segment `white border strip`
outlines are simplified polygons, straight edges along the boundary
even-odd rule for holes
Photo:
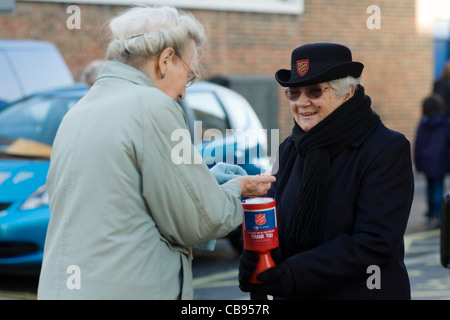
[[[195,0],[142,0],[138,1],[130,0],[18,0],[16,1],[33,2],[66,3],[74,5],[81,4],[119,5],[129,6],[142,4],[147,5],[165,5],[188,9],[200,9],[222,11],[231,11],[254,12],[280,14],[287,14],[296,15],[304,13],[304,0],[297,0],[294,2],[281,2],[277,3],[263,2],[258,3],[241,1],[238,2],[225,0],[221,1]]]

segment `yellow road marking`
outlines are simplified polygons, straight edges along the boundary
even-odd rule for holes
[[[416,290],[411,292],[411,297],[414,298],[427,298],[446,299],[444,300],[450,299],[447,297],[450,297],[450,290],[442,291],[416,291]]]
[[[238,279],[238,269],[234,270],[231,270],[217,273],[205,276],[199,277],[193,279],[193,285],[194,289],[207,288],[230,287],[239,286]]]
[[[238,270],[229,270],[195,278],[193,280],[193,285],[194,289],[207,288],[236,287],[239,285],[238,280]],[[405,248],[405,252],[410,252],[414,242],[441,235],[439,229],[435,229],[433,230],[404,235]],[[8,299],[37,300],[37,295],[32,293],[5,291],[0,291],[0,297]],[[439,297],[450,296],[450,290],[440,291],[433,290],[431,291],[412,291],[412,298],[420,298]]]
[[[0,291],[0,299],[5,299],[24,300],[35,300],[37,299],[37,295],[32,293],[22,292],[4,291]]]
[[[413,243],[417,241],[433,237],[438,236],[440,235],[440,231],[439,229],[435,229],[433,230],[427,231],[410,234],[405,235],[404,238],[405,248],[405,252],[409,252]]]

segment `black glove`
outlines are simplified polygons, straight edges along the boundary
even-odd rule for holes
[[[257,253],[255,252],[249,251],[244,249],[240,257],[239,264],[239,274],[238,278],[239,280],[240,286],[248,284],[248,282],[252,273],[256,268],[259,257]],[[243,290],[242,288],[240,289],[247,292],[249,290]]]
[[[263,272],[257,276],[257,280],[263,282],[263,284],[254,284],[248,282],[251,274],[256,268],[259,257],[257,253],[245,250],[244,250],[240,258],[239,271],[239,277],[240,289],[245,292],[250,292],[253,294],[262,295],[285,296],[289,296],[294,295],[295,291],[293,275],[289,265],[285,260],[274,267]],[[280,251],[276,249],[272,250],[275,257]]]
[[[240,257],[239,266],[239,280],[240,284],[247,284],[253,272],[256,268],[257,264],[259,260],[259,256],[257,252],[249,251],[244,249]],[[280,246],[270,251],[271,256],[276,265],[281,261],[281,251]]]

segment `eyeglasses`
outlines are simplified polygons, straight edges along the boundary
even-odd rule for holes
[[[297,101],[300,97],[302,93],[302,90],[306,98],[312,100],[320,98],[323,94],[323,91],[331,87],[322,87],[318,85],[312,85],[314,86],[309,86],[301,88],[299,87],[289,87],[285,89],[285,94],[287,98],[291,101]]]
[[[189,66],[180,55],[176,54],[176,55],[180,60],[189,72],[188,77],[187,84],[186,82],[186,87],[188,87],[192,85],[197,79],[198,78],[197,76],[192,70]]]

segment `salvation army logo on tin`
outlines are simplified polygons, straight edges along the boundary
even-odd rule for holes
[[[244,217],[243,225],[243,229],[247,231],[265,230],[269,230],[277,227],[276,214],[276,206],[274,198],[262,197],[264,198],[257,198],[247,199],[243,201]]]
[[[275,199],[267,197],[263,197],[259,198],[243,199],[243,208],[244,214],[242,227],[244,247],[247,250],[261,252],[261,250],[270,250],[278,246],[279,239],[278,236],[278,231],[276,213],[276,204]]]
[[[277,227],[275,208],[264,210],[261,214],[261,211],[255,212],[244,210],[244,230],[267,230],[272,229]]]
[[[256,214],[255,217],[255,223],[260,226],[264,225],[266,222],[266,215],[264,214]]]

